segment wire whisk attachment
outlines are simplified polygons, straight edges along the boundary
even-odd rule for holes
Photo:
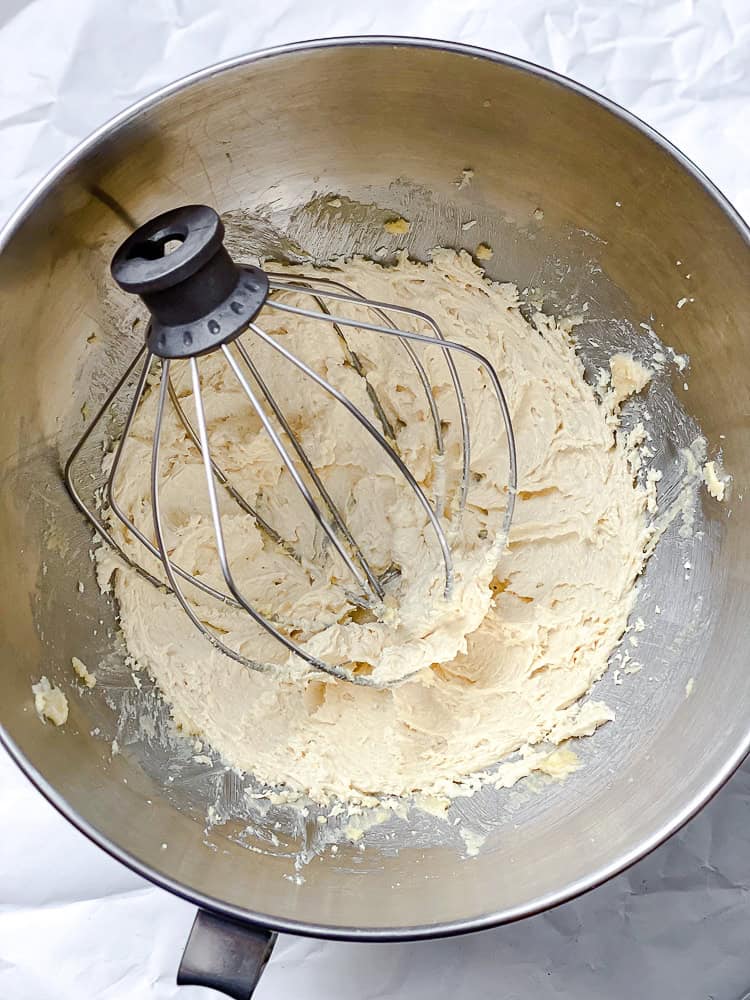
[[[513,515],[517,485],[516,450],[509,407],[493,363],[475,348],[446,337],[434,319],[420,309],[367,298],[331,276],[278,272],[235,263],[223,244],[224,226],[216,213],[207,206],[189,206],[166,212],[138,229],[117,249],[111,271],[120,288],[141,298],[151,315],[145,341],[92,420],[67,461],[63,475],[72,498],[102,538],[130,566],[157,587],[169,587],[192,624],[221,652],[249,668],[266,671],[275,665],[232,645],[194,596],[246,612],[275,642],[311,667],[341,679],[369,685],[381,683],[344,656],[339,663],[316,653],[293,615],[305,602],[291,600],[288,614],[269,612],[240,585],[229,538],[244,538],[236,517],[247,518],[277,557],[287,561],[301,579],[319,580],[321,560],[336,567],[333,575],[348,604],[347,617],[366,633],[367,623],[397,617],[390,592],[405,570],[405,557],[374,561],[370,546],[353,532],[347,495],[333,486],[283,399],[289,391],[317,393],[345,413],[358,448],[374,449],[361,460],[366,468],[376,465],[405,488],[437,562],[443,599],[451,600],[456,583],[455,548],[472,489],[470,408],[457,358],[468,357],[495,398],[508,461],[502,518],[486,549],[497,552],[507,538]],[[229,469],[212,437],[204,379],[233,385],[306,512],[312,531],[288,525],[267,489],[249,496],[236,469]],[[202,464],[206,506],[194,519],[209,527],[219,571],[216,577],[194,571],[170,538],[163,511],[163,442],[166,424],[175,422]],[[430,474],[416,476],[401,444],[406,425],[372,377],[367,354],[372,337],[388,339],[410,367],[429,429]],[[112,454],[101,500],[105,513],[84,500],[76,481],[84,446],[134,384],[122,431]],[[135,439],[145,448],[138,424],[147,401],[153,422],[150,438],[150,531],[125,509],[119,498],[124,453]],[[283,324],[301,326],[311,345],[324,336],[348,382],[344,389],[290,346]],[[427,350],[437,353],[447,375],[448,395],[437,389],[424,355]],[[143,557],[118,542],[111,528],[116,519],[139,544]],[[290,374],[279,382],[268,377],[281,365]],[[231,509],[232,531],[227,530],[227,509]],[[445,439],[448,427],[457,428],[452,439]]]

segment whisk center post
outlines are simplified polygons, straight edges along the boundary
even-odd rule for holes
[[[224,227],[217,213],[206,206],[188,206],[165,213],[142,226],[123,243],[114,256],[111,267],[113,278],[123,290],[140,296],[150,311],[152,319],[147,340],[148,350],[161,359],[184,359],[208,354],[235,340],[262,309],[268,295],[269,283],[262,269],[251,266],[239,267],[223,245]]]

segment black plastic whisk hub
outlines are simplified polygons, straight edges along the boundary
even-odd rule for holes
[[[209,353],[237,338],[262,309],[268,294],[268,278],[259,267],[236,265],[223,244],[224,226],[217,213],[209,206],[193,205],[170,210],[147,222],[126,239],[114,255],[111,266],[112,277],[124,291],[140,296],[152,316],[146,339],[148,350],[159,357],[169,359],[195,357]]]

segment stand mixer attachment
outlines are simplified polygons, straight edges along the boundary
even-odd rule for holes
[[[347,410],[405,480],[426,518],[440,552],[445,597],[450,597],[454,583],[454,560],[446,524],[445,498],[438,494],[430,500],[399,452],[398,433],[367,376],[366,365],[348,341],[346,331],[352,328],[393,339],[406,353],[422,387],[430,414],[436,465],[444,460],[446,452],[439,401],[415,346],[439,347],[444,359],[456,401],[461,443],[458,485],[453,503],[458,519],[465,508],[471,484],[471,441],[467,403],[453,354],[467,355],[483,370],[497,400],[508,448],[507,497],[501,535],[506,539],[513,515],[517,483],[515,442],[509,409],[497,374],[488,358],[467,345],[446,338],[432,317],[419,310],[369,299],[333,278],[274,272],[235,263],[223,244],[224,226],[213,208],[197,205],[170,210],[137,229],[116,251],[110,270],[120,288],[141,298],[151,315],[143,346],[121,376],[70,455],[64,470],[65,482],[73,500],[105,542],[118,552],[124,561],[159,588],[166,584],[120,546],[98,512],[82,498],[75,480],[82,449],[136,374],[135,388],[107,478],[103,499],[117,518],[163,568],[166,582],[194,626],[221,652],[251,669],[272,669],[272,665],[250,659],[231,647],[196,612],[185,590],[195,586],[211,597],[245,611],[281,644],[312,667],[353,683],[374,684],[372,679],[312,655],[292,637],[293,630],[269,618],[244,596],[234,577],[220,512],[219,489],[223,489],[274,545],[299,562],[300,554],[236,487],[213,455],[201,385],[200,358],[219,351],[325,538],[352,581],[346,593],[353,606],[381,617],[388,584],[401,572],[397,564],[377,573],[346,521],[253,357],[253,342],[261,341]],[[169,555],[160,503],[160,447],[165,411],[172,405],[188,436],[201,455],[218,562],[227,591],[220,590],[185,570]],[[321,322],[334,328],[346,363],[363,379],[374,419],[365,414],[348,396],[255,322],[263,307],[309,321],[311,338]],[[151,369],[160,369],[150,471],[153,535],[149,538],[120,507],[116,487],[122,456],[138,410],[153,377]],[[182,360],[188,367],[195,412],[193,423],[180,402],[169,367]],[[406,319],[425,332],[402,329]],[[362,316],[343,315],[355,305]]]

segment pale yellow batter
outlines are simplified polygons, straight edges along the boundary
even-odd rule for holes
[[[452,598],[444,600],[441,556],[422,511],[389,461],[340,408],[249,334],[243,339],[377,572],[400,566],[378,621],[353,610],[346,593],[353,583],[322,537],[225,364],[215,355],[200,360],[214,459],[301,558],[294,561],[221,491],[225,530],[235,578],[247,597],[278,620],[294,623],[294,637],[317,655],[381,682],[414,676],[385,690],[361,687],[311,671],[260,630],[246,614],[189,590],[202,620],[216,626],[225,642],[252,659],[280,664],[271,673],[251,671],[215,651],[185,618],[172,596],[118,565],[106,548],[99,550],[100,580],[113,580],[126,641],[133,656],[154,674],[182,728],[207,740],[232,764],[272,785],[283,785],[319,800],[370,801],[373,794],[449,796],[477,781],[470,778],[521,748],[528,760],[505,765],[497,779],[506,784],[537,764],[529,747],[589,733],[612,716],[600,702],[579,703],[606,668],[608,657],[625,628],[649,536],[645,516],[647,496],[634,482],[626,445],[615,437],[614,418],[623,396],[644,386],[644,375],[619,358],[612,370],[612,388],[603,403],[588,384],[566,331],[540,315],[532,328],[519,313],[515,287],[489,284],[467,255],[439,250],[428,267],[403,260],[391,270],[360,260],[340,265],[340,278],[367,296],[422,309],[434,317],[446,335],[487,353],[497,369],[511,408],[519,459],[519,492],[508,550],[494,547],[507,501],[507,446],[498,409],[484,374],[468,359],[456,361],[468,396],[472,451],[472,479],[467,510],[460,519],[456,512],[460,441],[455,400],[440,350],[429,348],[423,355],[444,421],[446,459],[435,462],[434,431],[423,391],[408,358],[395,342],[373,334],[355,333],[350,338],[396,431],[400,451],[430,497],[442,492],[458,578]],[[162,506],[172,558],[191,572],[220,587],[202,463],[171,408],[162,442]],[[334,331],[266,310],[258,322],[348,393],[370,416],[373,412],[361,377],[345,363]],[[156,391],[142,405],[117,486],[121,505],[151,537],[149,466]],[[118,541],[143,562],[142,548],[114,521]],[[188,415],[194,414],[186,372],[177,375],[178,390]]]

